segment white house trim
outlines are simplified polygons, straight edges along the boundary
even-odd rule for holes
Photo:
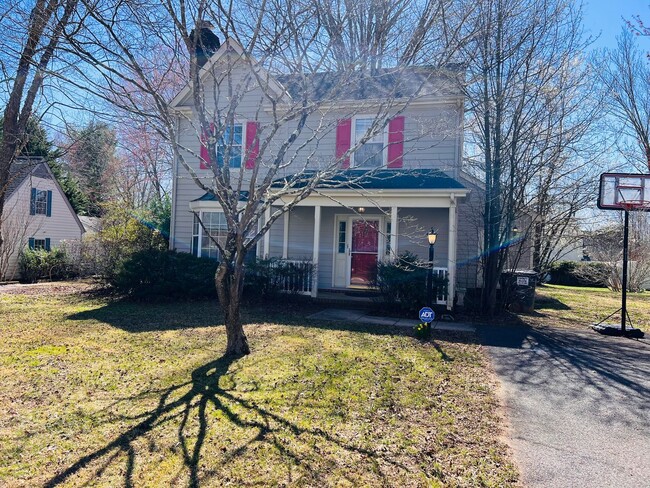
[[[398,217],[398,207],[395,205],[391,207],[391,220],[390,218],[391,226],[390,242],[391,250],[391,255],[393,258],[397,258],[399,252],[398,249],[398,224],[399,226]]]
[[[268,259],[270,255],[270,229],[263,235],[263,258]],[[265,209],[264,220],[265,225],[270,221],[271,217],[271,208],[270,206]]]
[[[285,212],[283,215],[283,240],[282,259],[288,259],[288,250],[289,232],[290,212]]]
[[[320,246],[321,211],[321,206],[314,206],[314,226],[313,247],[312,260],[313,270],[312,285],[311,296],[315,298],[318,294],[318,269]]]
[[[457,231],[458,225],[457,216],[457,201],[455,195],[452,195],[450,199],[448,233],[448,261],[447,265],[448,273],[448,290],[447,309],[452,310],[453,306],[453,300],[455,296],[456,270],[457,237]]]

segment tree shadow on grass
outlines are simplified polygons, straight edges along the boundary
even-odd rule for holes
[[[123,483],[125,487],[132,487],[136,453],[135,442],[161,428],[170,428],[176,430],[184,467],[187,471],[190,487],[198,487],[209,478],[218,475],[218,466],[207,473],[201,470],[202,453],[209,428],[209,419],[216,420],[212,410],[221,412],[223,421],[229,422],[234,430],[238,427],[257,430],[256,435],[225,453],[223,464],[251,449],[252,444],[262,442],[274,447],[282,454],[282,458],[311,470],[306,453],[298,445],[302,440],[301,435],[305,434],[314,438],[317,445],[329,444],[350,453],[361,454],[370,458],[375,467],[378,461],[406,470],[407,468],[385,454],[355,446],[324,430],[300,427],[284,417],[241,397],[234,390],[219,387],[219,379],[228,373],[236,358],[225,356],[195,369],[191,374],[191,380],[162,390],[145,392],[129,398],[120,399],[103,410],[108,411],[123,402],[130,402],[152,396],[158,397],[154,408],[133,417],[120,416],[120,420],[138,422],[98,449],[85,455],[46,482],[45,487],[56,487],[93,463],[101,463],[95,470],[91,483],[101,477],[112,464],[118,463],[121,456],[126,455]],[[198,432],[190,440],[185,432],[190,424],[198,424]],[[189,386],[189,390],[178,398],[172,398]],[[320,455],[321,451],[312,449],[314,458]],[[380,473],[385,483],[389,482],[384,474]],[[178,421],[178,427],[172,425],[174,420]],[[293,437],[286,441],[287,434]]]
[[[196,327],[210,327],[223,325],[221,312],[215,300],[206,301],[157,303],[141,303],[130,301],[115,300],[93,309],[87,310],[69,315],[66,319],[76,321],[95,321],[102,322],[131,333],[174,330]]]

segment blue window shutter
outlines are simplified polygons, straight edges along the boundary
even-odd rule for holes
[[[35,244],[35,239],[33,238],[29,238],[28,242],[30,243],[28,245],[30,250],[34,250]]]
[[[46,238],[45,241],[45,250],[49,252],[51,249],[51,242],[50,238]]]
[[[30,210],[30,215],[35,215],[36,209],[36,188],[31,188]]]
[[[53,191],[49,190],[47,192],[47,200],[46,215],[47,217],[51,217],[52,211],[52,192]]]

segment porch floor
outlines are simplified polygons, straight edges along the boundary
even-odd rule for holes
[[[354,322],[378,325],[388,325],[413,328],[418,322],[418,319],[404,319],[385,317],[372,316],[365,310],[356,310],[337,308],[330,308],[308,316],[309,319]],[[446,330],[472,333],[476,330],[474,326],[466,323],[458,322],[447,322],[439,321],[433,323],[433,328],[439,330]]]
[[[348,303],[360,306],[368,306],[373,303],[378,294],[375,290],[370,289],[366,290],[358,289],[330,289],[322,290],[322,289],[318,291],[318,295],[315,301],[326,303]]]

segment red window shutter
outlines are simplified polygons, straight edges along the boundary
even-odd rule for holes
[[[259,154],[259,139],[257,136],[259,129],[259,122],[253,121],[248,121],[246,127],[246,152],[247,156],[245,166],[246,169],[254,169],[256,160]]]
[[[338,120],[336,135],[336,157],[338,161],[351,147],[351,141],[352,123],[351,119]],[[350,162],[350,158],[348,157],[340,163],[342,168],[349,168]]]
[[[403,156],[404,134],[404,126],[405,116],[397,116],[389,122],[388,149],[388,168],[403,168]]]
[[[201,144],[200,155],[200,169],[209,169],[211,166],[211,160],[209,152],[207,143],[208,139],[208,135],[204,131],[200,139]],[[214,124],[211,124],[211,132],[215,131],[214,130]]]

